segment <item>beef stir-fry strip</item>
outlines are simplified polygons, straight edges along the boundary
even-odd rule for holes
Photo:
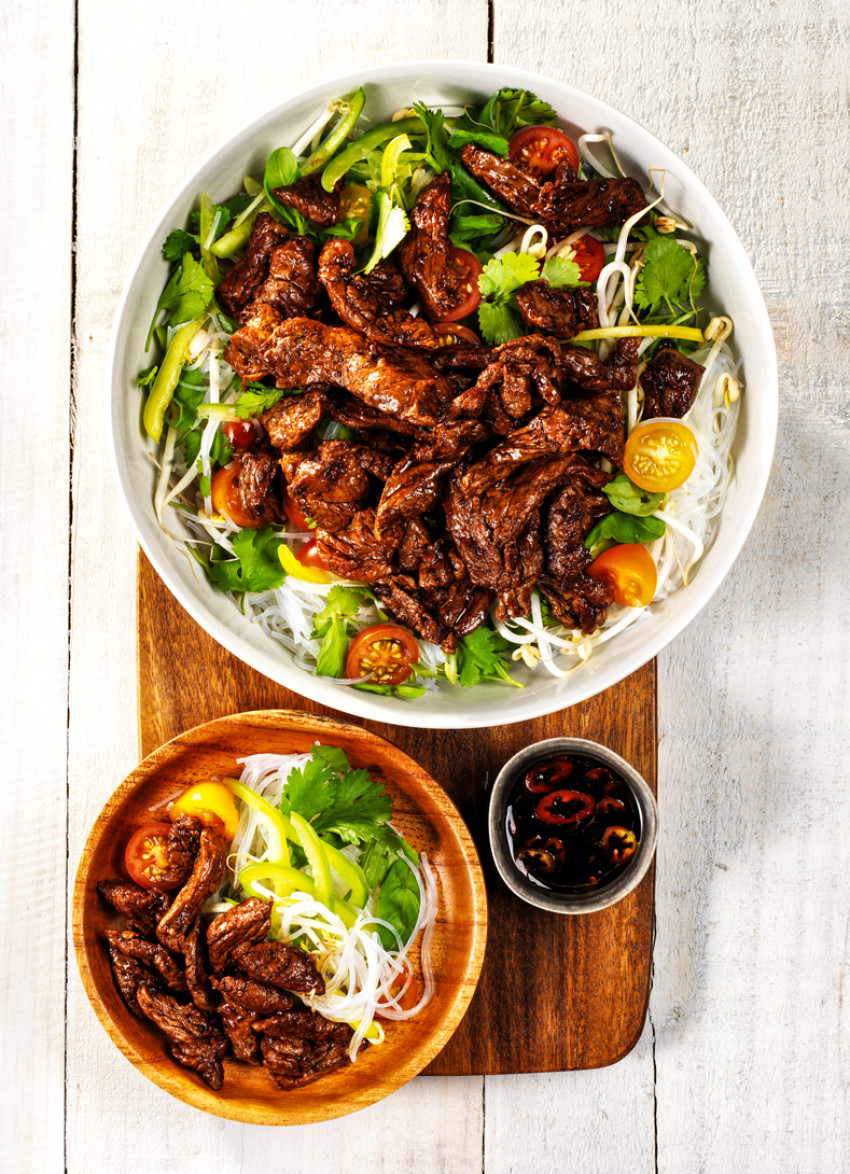
[[[206,935],[210,963],[213,971],[219,973],[228,969],[241,950],[266,939],[270,926],[272,902],[252,898],[241,903],[215,918],[209,925]],[[223,992],[234,998],[229,992]]]
[[[189,880],[178,893],[167,912],[159,921],[156,929],[157,937],[163,945],[177,953],[184,953],[184,940],[208,895],[217,889],[222,877],[227,846],[223,836],[213,828],[204,827],[200,836],[199,850]]]
[[[682,418],[693,404],[704,369],[701,365],[683,355],[672,346],[662,346],[648,363],[639,380],[645,396],[644,418]]]

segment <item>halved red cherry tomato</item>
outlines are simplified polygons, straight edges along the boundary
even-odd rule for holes
[[[248,449],[253,447],[262,440],[265,434],[262,426],[257,419],[227,420],[222,426],[222,431],[233,448]]]
[[[239,498],[238,485],[240,465],[235,461],[216,472],[211,481],[211,495],[214,512],[222,515],[233,524],[242,528],[260,528],[263,523],[243,509]]]
[[[346,673],[349,678],[369,677],[376,682],[392,686],[400,684],[410,676],[419,658],[419,648],[415,637],[405,629],[393,624],[379,624],[363,630],[353,641],[347,656]]]
[[[580,280],[588,282],[595,282],[605,265],[606,258],[604,245],[592,235],[586,234],[559,251],[558,255],[567,260],[573,260],[580,268]]]
[[[411,1010],[420,1002],[421,994],[419,982],[409,963],[405,961],[401,974],[390,988],[390,992],[398,1002],[398,1007],[402,1010]],[[379,1006],[374,1013],[383,1017]],[[407,983],[404,993],[399,996],[399,992],[404,988]]]
[[[329,569],[326,563],[323,559],[318,549],[316,539],[312,539],[306,543],[297,551],[296,556],[297,560],[304,566],[319,570],[326,571]]]
[[[585,793],[567,789],[563,789],[551,792],[538,801],[535,807],[535,814],[542,822],[555,825],[578,827],[592,816],[596,805],[593,797]]]
[[[654,597],[657,586],[657,569],[654,561],[645,547],[639,544],[622,544],[610,548],[597,557],[590,565],[587,572],[594,579],[609,583],[613,589],[615,601],[622,606],[641,607],[648,605]]]
[[[471,330],[454,322],[446,321],[433,324],[434,331],[446,339],[445,343],[440,345],[452,345],[463,342],[478,346],[482,345],[479,337]]]
[[[235,837],[239,821],[239,813],[233,792],[223,783],[213,781],[195,785],[188,788],[169,805],[168,813],[171,820],[175,821],[182,815],[196,816],[202,823],[217,828],[230,841]]]
[[[143,888],[161,891],[170,891],[180,886],[184,877],[175,875],[169,864],[167,843],[171,825],[164,822],[156,822],[144,826],[134,833],[129,841],[125,850],[125,867],[132,880]]]
[[[643,421],[633,429],[626,441],[623,468],[632,481],[647,492],[662,493],[668,492],[684,484],[694,470],[698,449],[693,432],[684,424],[677,420],[660,418]]]
[[[476,310],[481,300],[479,281],[483,268],[475,255],[467,250],[459,248],[453,248],[450,253],[450,261],[453,268],[460,273],[460,294],[461,300],[454,310],[441,314],[444,322],[454,322],[464,318]],[[433,318],[437,316],[427,304],[426,298],[426,309]]]
[[[369,211],[372,194],[364,185],[352,184],[344,187],[340,193],[340,199],[338,220],[341,222],[350,219],[361,219],[362,223],[356,234],[352,239],[352,244],[357,245],[363,244],[368,237],[369,225]]]
[[[551,180],[561,161],[567,161],[577,172],[579,165],[579,156],[576,146],[568,136],[558,128],[547,126],[529,126],[518,131],[510,138],[508,157],[510,162],[539,181]]]
[[[283,496],[283,508],[287,517],[296,529],[307,531],[311,529],[315,529],[315,524],[310,525],[310,520],[290,495],[287,490]]]

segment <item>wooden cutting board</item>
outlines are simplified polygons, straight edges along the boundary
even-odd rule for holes
[[[519,901],[503,886],[491,862],[487,834],[488,787],[508,757],[532,741],[566,734],[600,741],[628,760],[656,789],[656,677],[654,660],[610,690],[575,707],[531,721],[489,729],[434,730],[412,729],[365,721],[361,723],[414,757],[444,787],[463,815],[477,844],[487,883],[489,910],[488,945],[478,990],[456,1033],[425,1073],[435,1075],[504,1074],[594,1068],[617,1062],[636,1044],[644,1022],[649,992],[654,909],[654,865],[636,891],[607,911],[578,918],[541,912]],[[227,714],[262,708],[298,709],[353,720],[290,691],[254,671],[216,643],[184,612],[140,551],[138,582],[138,653],[140,750],[143,757],[185,729]]]

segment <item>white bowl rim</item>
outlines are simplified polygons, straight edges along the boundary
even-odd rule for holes
[[[206,155],[171,196],[134,257],[115,312],[108,363],[107,387],[112,466],[137,537],[158,575],[192,618],[226,649],[264,675],[299,694],[335,709],[359,717],[417,728],[479,728],[527,720],[580,703],[614,685],[652,659],[698,615],[719,588],[746,541],[760,507],[770,473],[778,422],[778,371],[774,341],[764,301],[746,252],[718,203],[683,161],[635,120],[605,102],[566,83],[514,67],[462,60],[412,60],[335,75],[289,95],[285,100],[252,119]],[[716,550],[712,579],[692,583],[678,613],[636,647],[593,676],[582,669],[573,679],[579,688],[566,702],[554,676],[551,691],[529,695],[511,689],[509,702],[483,710],[435,712],[420,702],[412,702],[343,688],[289,664],[285,650],[271,647],[267,653],[244,642],[239,634],[206,610],[201,601],[184,589],[167,556],[146,540],[149,523],[145,507],[135,497],[127,470],[118,458],[122,448],[119,405],[127,390],[121,379],[121,327],[143,262],[173,224],[174,208],[190,194],[197,197],[199,174],[227,157],[236,144],[293,109],[322,97],[331,85],[339,94],[363,84],[374,85],[400,80],[412,72],[428,74],[429,80],[475,87],[519,85],[534,91],[556,87],[565,99],[597,105],[602,119],[610,115],[673,158],[689,189],[726,225],[733,249],[737,248],[736,271],[747,287],[747,295],[759,337],[763,365],[758,375],[765,393],[759,418],[758,453],[750,495],[737,512],[732,539]]]

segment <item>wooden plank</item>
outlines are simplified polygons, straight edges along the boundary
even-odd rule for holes
[[[642,1029],[649,992],[653,912],[653,873],[626,899],[600,914],[574,918],[548,914],[519,902],[498,879],[487,846],[488,784],[510,756],[533,740],[567,734],[603,741],[633,764],[655,786],[655,666],[651,663],[614,688],[581,705],[534,721],[480,730],[429,731],[362,722],[421,763],[454,799],[476,840],[487,880],[490,929],[487,952],[478,991],[459,1029],[427,1071],[434,1076],[552,1071],[598,1067],[616,1062],[634,1046]],[[185,729],[225,714],[256,708],[300,709],[313,713],[333,712],[262,677],[214,642],[183,610],[140,553],[139,570],[139,731],[142,756]]]
[[[0,927],[0,1033],[4,1052],[0,1071],[0,1125],[4,1168],[22,1172],[62,1169],[64,1158],[64,1052],[65,948],[66,735],[68,639],[69,466],[69,365],[71,353],[71,258],[73,167],[73,4],[55,0],[39,7],[13,0],[2,8],[3,69],[0,73],[0,136],[5,147],[0,189],[7,226],[3,250],[4,291],[0,316],[6,425],[0,432],[0,498],[3,504],[2,538],[7,571],[2,624],[3,649],[0,730],[4,752],[4,807],[8,840],[0,859],[0,884],[7,895]],[[38,930],[33,929],[34,904],[23,893],[38,894]]]

